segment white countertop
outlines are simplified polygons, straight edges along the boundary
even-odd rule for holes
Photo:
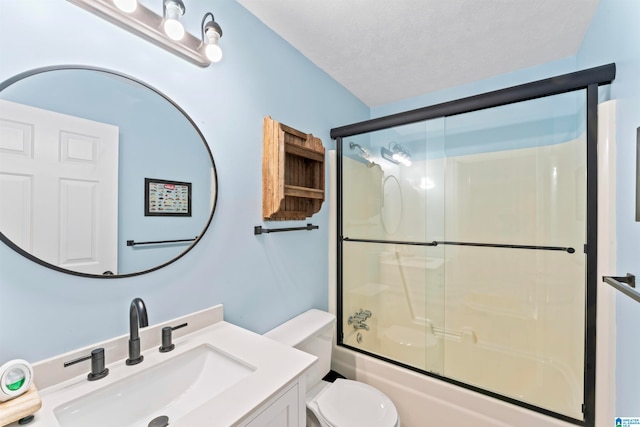
[[[170,426],[190,427],[214,420],[216,426],[232,426],[243,420],[255,408],[266,402],[293,381],[315,362],[315,357],[221,320],[221,305],[215,317],[209,312],[205,313],[214,323],[207,326],[201,322],[197,329],[174,338],[175,350],[162,354],[158,350],[161,326],[169,324],[175,325],[188,320],[197,325],[199,319],[188,316],[143,329],[140,334],[143,345],[144,362],[130,367],[125,364],[126,355],[111,363],[110,353],[122,353],[122,340],[127,341],[129,336],[122,336],[92,347],[105,347],[107,366],[110,375],[97,381],[87,381],[87,374],[90,368],[90,361],[80,363],[81,367],[73,366],[74,370],[81,373],[67,379],[61,377],[67,368],[61,368],[63,361],[71,360],[79,353],[88,353],[87,348],[50,359],[34,366],[36,379],[39,373],[45,378],[40,380],[39,391],[43,406],[35,415],[35,420],[28,425],[35,427],[60,427],[53,410],[58,406],[149,368],[201,345],[206,344],[221,352],[239,360],[255,369],[250,374],[221,393],[211,398],[180,419],[170,419]],[[60,380],[51,385],[55,378]],[[11,427],[19,425],[14,422]]]

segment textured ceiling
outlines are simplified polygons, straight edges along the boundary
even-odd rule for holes
[[[236,0],[242,5],[365,103],[372,107],[459,85],[566,57],[576,54],[597,6],[598,0],[292,0]]]

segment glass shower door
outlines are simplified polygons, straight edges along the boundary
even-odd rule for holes
[[[447,214],[445,233],[446,262],[445,281],[447,328],[460,334],[461,339],[445,341],[445,375],[450,378],[527,403],[576,418],[582,418],[586,263],[583,248],[586,241],[586,179],[585,92],[579,91],[454,116],[446,118],[445,145],[447,161],[445,210]],[[492,245],[475,246],[466,243]]]
[[[444,329],[444,248],[435,246],[431,243],[444,235],[444,119],[430,121],[352,137],[342,141],[342,192],[343,254],[342,272],[343,344],[395,361],[416,369],[441,374],[444,368],[442,333]]]
[[[581,420],[584,395],[586,255],[586,91],[580,90],[353,136],[341,140],[342,238],[341,275],[342,335],[341,344],[509,401]]]

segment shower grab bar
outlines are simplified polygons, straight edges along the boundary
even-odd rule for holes
[[[603,276],[603,281],[633,299],[637,302],[640,302],[640,292],[635,290],[635,276],[628,273],[623,277]]]
[[[196,241],[197,237],[189,239],[168,240],[156,241],[136,242],[133,240],[127,240],[126,243],[127,246],[148,245],[153,244],[176,243]]]
[[[291,231],[306,230],[312,230],[320,228],[318,225],[308,224],[306,226],[298,227],[285,228],[273,229],[266,229],[261,226],[254,226],[254,235],[259,235],[268,233],[283,232]]]
[[[408,245],[424,246],[453,245],[464,246],[487,247],[502,248],[540,250],[561,251],[571,254],[575,253],[575,249],[571,247],[543,246],[527,245],[501,244],[465,242],[440,241],[424,242],[403,241],[389,240],[365,239],[357,239],[345,237],[341,240],[351,242],[376,243]]]

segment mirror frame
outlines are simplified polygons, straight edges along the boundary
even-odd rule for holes
[[[59,272],[83,277],[101,279],[117,279],[137,276],[158,270],[178,260],[188,253],[201,239],[207,231],[212,221],[217,204],[219,186],[216,166],[208,142],[198,127],[188,114],[181,107],[165,94],[146,83],[129,75],[105,68],[81,65],[57,65],[37,68],[20,73],[0,83],[0,93],[11,85],[31,76],[51,71],[70,70],[81,70],[101,72],[126,79],[154,92],[168,102],[182,114],[193,127],[201,139],[210,159],[215,186],[215,194],[209,217],[203,229],[193,243],[177,256],[159,265],[152,268],[131,273],[112,275],[98,275],[79,272],[62,268],[44,261],[21,248],[4,235],[0,229],[0,241],[24,257],[40,265]]]

